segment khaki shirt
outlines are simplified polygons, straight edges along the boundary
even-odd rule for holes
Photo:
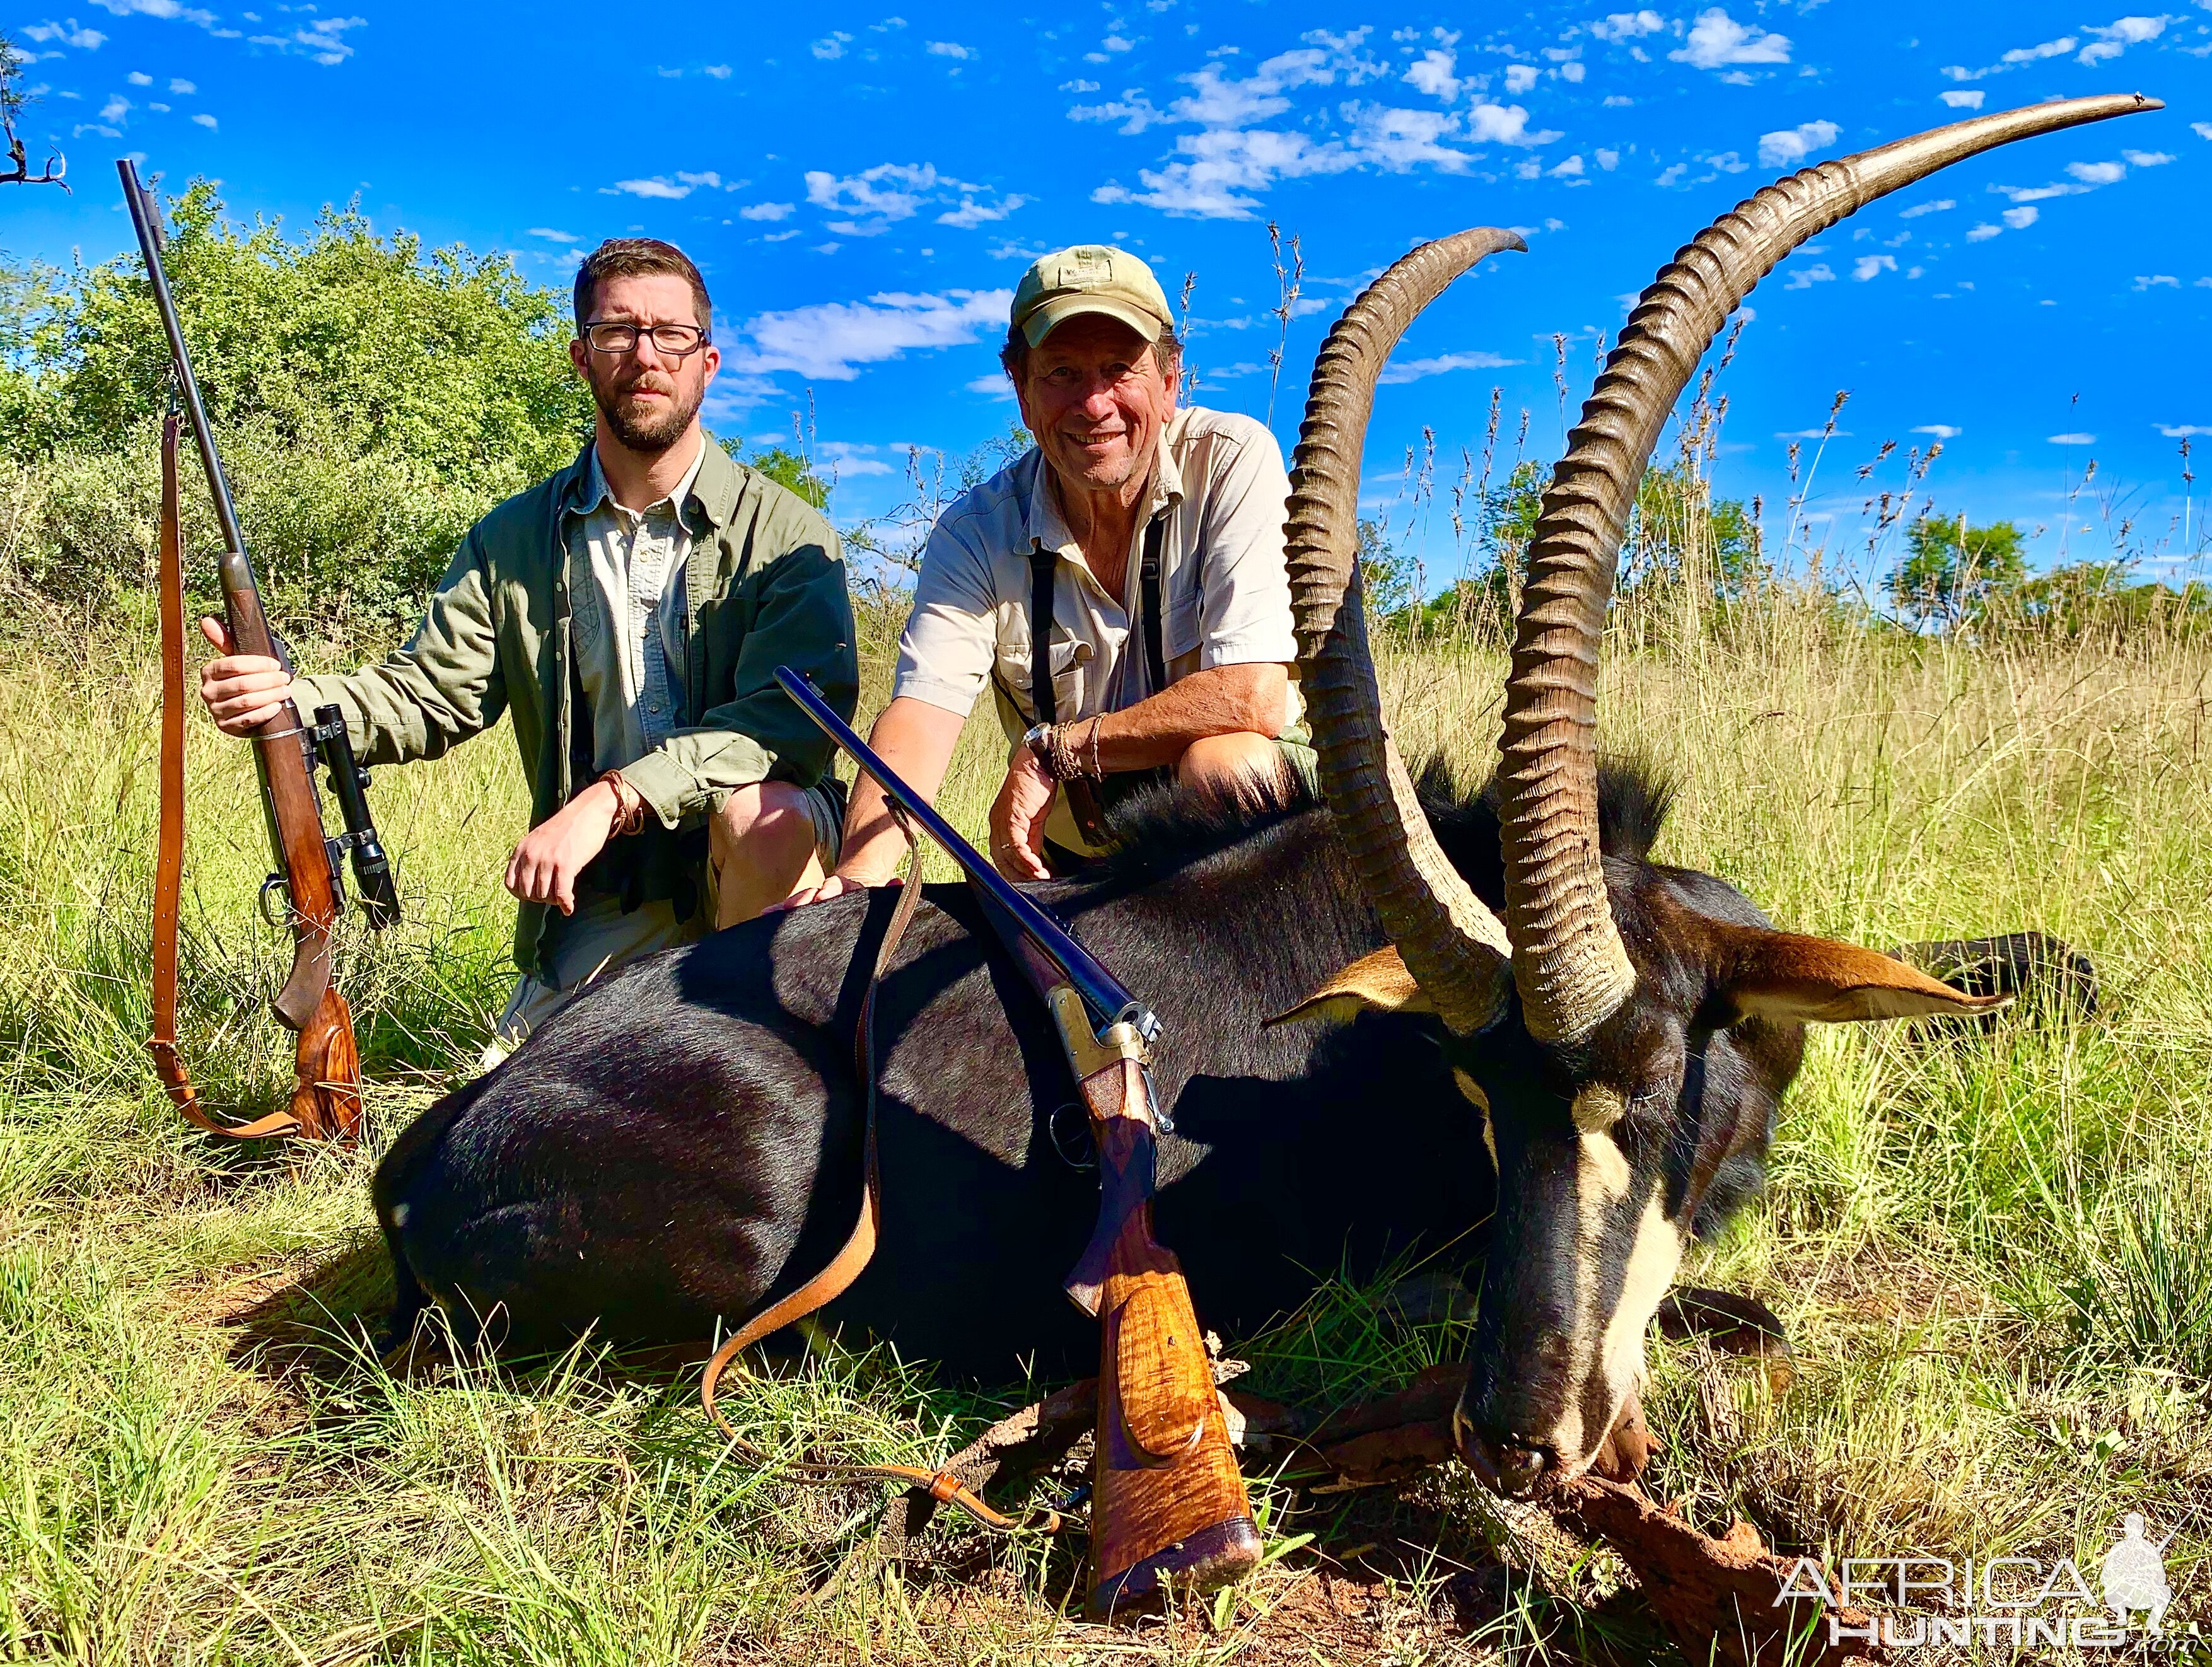
[[[592,447],[583,490],[584,508],[567,512],[577,524],[568,539],[579,679],[592,711],[596,772],[622,769],[664,745],[683,720],[684,671],[690,624],[686,578],[693,534],[685,518],[708,443],[702,435],[692,464],[669,496],[638,512],[617,503]]]
[[[1216,665],[1296,662],[1284,546],[1288,479],[1278,443],[1264,426],[1245,416],[1188,407],[1176,413],[1162,434],[1148,502],[1133,534],[1122,595],[1110,595],[1091,572],[1064,519],[1040,452],[1035,448],[955,502],[939,519],[924,549],[914,606],[901,638],[894,692],[964,716],[988,681],[996,686],[1000,718],[1012,743],[1036,720],[1031,701],[1030,551],[1040,544],[1058,555],[1049,651],[1058,721],[1129,707],[1152,694],[1139,626],[1140,559],[1144,528],[1155,514],[1167,514],[1162,547],[1162,649],[1169,682]],[[1296,725],[1303,709],[1294,681],[1286,696],[1285,730]]]

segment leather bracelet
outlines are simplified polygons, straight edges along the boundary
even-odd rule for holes
[[[617,812],[609,831],[611,838],[633,835],[641,829],[647,807],[641,796],[625,781],[618,769],[611,769],[602,773],[597,779],[610,785],[616,796]]]
[[[1085,779],[1096,779],[1095,764],[1085,763],[1082,747],[1074,738],[1075,724],[1054,724],[1048,736],[1045,764],[1048,773],[1062,782]],[[1091,721],[1093,759],[1095,762],[1097,730],[1102,719],[1095,716]]]

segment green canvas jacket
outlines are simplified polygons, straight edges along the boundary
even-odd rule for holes
[[[859,697],[855,635],[838,537],[823,517],[793,493],[732,459],[709,437],[685,514],[696,530],[686,575],[690,617],[682,726],[666,743],[622,771],[653,812],[643,835],[611,841],[592,872],[596,883],[629,900],[684,895],[672,853],[702,849],[704,825],[732,788],[769,779],[811,788],[829,771],[832,746],[772,680],[775,667],[787,663],[809,674],[848,722]],[[295,699],[303,713],[336,703],[363,762],[379,766],[437,757],[508,713],[532,797],[532,826],[545,821],[585,785],[574,766],[569,549],[564,516],[582,510],[588,454],[493,509],[469,531],[410,640],[383,661],[349,675],[299,679]],[[520,905],[514,953],[523,971],[535,970],[548,912],[544,905]]]

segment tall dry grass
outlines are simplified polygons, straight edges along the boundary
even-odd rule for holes
[[[1559,1548],[1447,1475],[1387,1501],[1294,1500],[1262,1488],[1272,1536],[1320,1533],[1240,1594],[1152,1634],[1101,1636],[1057,1611],[1075,1570],[1067,1550],[945,1537],[933,1567],[856,1574],[830,1603],[801,1603],[862,1531],[869,1494],[818,1495],[727,1465],[702,1429],[687,1385],[580,1358],[522,1378],[472,1368],[399,1381],[348,1335],[386,1299],[362,1185],[374,1153],[410,1112],[466,1070],[505,991],[507,908],[496,881],[526,806],[504,732],[431,765],[380,773],[374,797],[402,876],[408,921],[382,944],[349,938],[342,967],[368,1051],[373,1142],[360,1154],[210,1151],[173,1123],[143,1061],[155,705],[143,622],[67,653],[15,640],[0,710],[0,1629],[17,1657],[103,1662],[1291,1659],[1466,1660],[1578,1652],[1626,1625],[1631,1659],[1656,1646],[1597,1600],[1618,1573]],[[1879,1029],[1820,1032],[1783,1113],[1770,1195],[1684,1276],[1762,1296],[1789,1324],[1800,1373],[1790,1393],[1698,1347],[1657,1349],[1650,1411],[1668,1444],[1656,1481],[1709,1522],[1743,1511],[1781,1543],[1845,1554],[2102,1555],[2130,1507],[2166,1531],[2182,1612],[2207,1606],[2212,1450],[2204,1433],[2212,1331],[2212,1137],[2201,1101],[2212,1058],[2212,797],[2204,708],[2212,657],[2189,640],[1942,641],[1850,627],[1819,601],[1776,587],[1728,610],[1664,597],[1621,610],[1605,676],[1605,743],[1669,774],[1680,789],[1660,856],[1729,877],[1781,924],[1877,944],[2039,926],[2096,957],[2107,1003],[2100,1019],[1958,1038]],[[261,1003],[279,949],[251,910],[264,859],[245,751],[193,724],[185,1035],[194,1069],[219,1101],[251,1110],[282,1091],[289,1055]],[[924,1458],[993,1403],[931,1385],[924,1364],[829,1351],[796,1377],[748,1385],[742,1415],[785,1451],[823,1436],[880,1457]],[[1464,1344],[1457,1328],[1408,1322],[1365,1293],[1331,1289],[1278,1335],[1249,1342],[1257,1384],[1365,1384]],[[1504,664],[1496,652],[1446,646],[1390,658],[1383,676],[1402,743],[1479,775],[1492,751]],[[975,832],[1003,756],[988,713],[969,728],[947,801]],[[1358,1625],[1316,1618],[1317,1570],[1372,1595]],[[868,637],[868,709],[886,691],[887,626]]]

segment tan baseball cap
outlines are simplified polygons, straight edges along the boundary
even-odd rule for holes
[[[1106,246],[1075,246],[1043,256],[1028,269],[1015,293],[1010,323],[1021,330],[1031,348],[1041,346],[1051,331],[1072,317],[1085,313],[1102,314],[1121,321],[1150,342],[1173,327],[1173,319],[1166,296],[1148,264],[1131,253]]]

